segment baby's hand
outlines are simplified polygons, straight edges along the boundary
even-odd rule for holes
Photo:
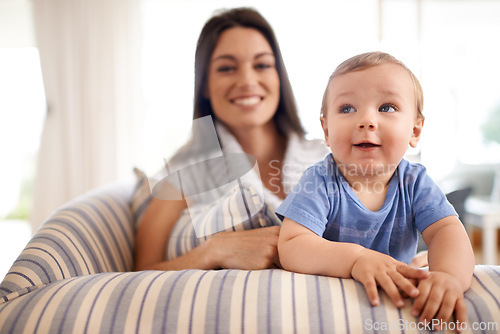
[[[373,250],[365,249],[361,255],[356,260],[351,270],[351,276],[364,285],[367,294],[373,306],[377,306],[380,302],[377,289],[377,286],[381,286],[393,302],[398,307],[403,307],[404,303],[401,295],[400,290],[413,298],[419,296],[419,291],[412,283],[410,279],[419,280],[428,277],[428,272],[411,267],[389,256]]]
[[[412,315],[416,316],[420,316],[420,321],[426,321],[431,323],[433,318],[440,322],[445,322],[449,320],[455,310],[455,317],[458,322],[462,323],[467,321],[465,300],[463,291],[459,282],[455,277],[447,273],[434,271],[430,273],[429,277],[420,281],[418,287],[420,293],[414,302],[412,309]]]

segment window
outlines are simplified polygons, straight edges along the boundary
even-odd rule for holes
[[[453,156],[467,164],[500,163],[499,144],[485,142],[481,125],[488,121],[488,114],[500,106],[500,92],[498,82],[500,75],[500,46],[496,41],[496,36],[500,36],[500,21],[498,17],[500,10],[500,1],[427,1],[423,2],[422,49],[423,77],[433,118],[433,128],[428,139],[428,143],[439,143],[440,147],[446,150],[450,160]],[[439,152],[433,152],[432,160],[438,158]]]
[[[4,237],[0,247],[0,280],[4,276],[31,236],[31,226],[27,221],[32,203],[32,188],[35,171],[36,159],[45,112],[45,99],[38,51],[35,47],[31,11],[31,3],[27,0],[5,0],[0,2],[0,154],[2,163],[0,169],[0,234]]]
[[[0,101],[0,153],[2,157],[2,173],[0,173],[0,182],[2,186],[0,192],[0,217],[7,218],[27,219],[31,205],[32,185],[35,169],[36,155],[38,148],[45,110],[45,100],[40,65],[37,48],[29,47],[21,48],[0,48],[0,90],[2,94]]]

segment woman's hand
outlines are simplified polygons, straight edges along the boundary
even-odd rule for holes
[[[273,226],[271,227],[262,228],[251,230],[228,232],[221,232],[216,234],[202,245],[206,250],[208,256],[211,260],[214,268],[226,268],[254,270],[281,267],[279,261],[277,247],[280,226]]]
[[[277,245],[280,227],[276,226],[242,231],[217,233],[205,242],[186,253],[170,261],[164,261],[165,250],[170,233],[177,220],[186,206],[185,201],[165,201],[153,199],[147,209],[143,220],[136,234],[135,255],[135,270],[178,270],[195,268],[200,269],[218,269],[223,268],[246,269],[263,269],[280,267],[278,258]]]

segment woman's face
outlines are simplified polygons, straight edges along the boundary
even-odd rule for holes
[[[220,36],[213,53],[209,65],[207,90],[205,94],[210,101],[213,110],[217,118],[234,130],[266,125],[272,120],[278,106],[280,95],[280,82],[278,73],[275,66],[275,58],[271,47],[264,36],[258,30],[251,28],[235,27],[224,31]]]

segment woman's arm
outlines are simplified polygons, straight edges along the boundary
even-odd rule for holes
[[[171,232],[181,213],[187,206],[184,200],[175,201],[171,200],[161,200],[153,197],[144,214],[142,221],[137,230],[135,240],[135,254],[134,269],[138,270],[153,269],[168,270],[167,266],[163,262],[167,242]]]
[[[170,261],[164,261],[165,250],[171,232],[182,212],[187,206],[185,201],[166,201],[153,198],[146,211],[136,234],[135,255],[135,270],[162,270],[205,269],[233,268],[242,269],[265,269],[279,266],[277,251],[277,244],[279,232],[279,226],[269,227],[246,231],[228,232],[219,232],[206,241],[185,254]]]

